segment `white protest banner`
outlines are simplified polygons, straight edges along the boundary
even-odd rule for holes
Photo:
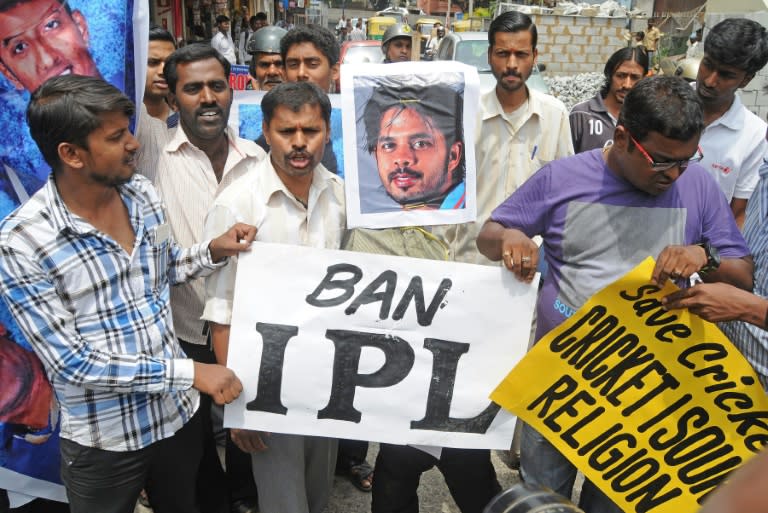
[[[225,411],[225,426],[274,432],[315,435],[393,443],[472,448],[509,448],[515,417],[489,401],[487,396],[526,352],[538,283],[522,284],[503,268],[254,242],[252,250],[239,257],[230,340],[228,364],[242,380],[245,391]]]

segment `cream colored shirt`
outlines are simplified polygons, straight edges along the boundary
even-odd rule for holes
[[[251,141],[239,138],[231,128],[227,128],[226,136],[229,142],[229,151],[220,183],[218,183],[208,156],[189,141],[183,128],[179,125],[173,137],[160,156],[155,185],[165,204],[169,223],[176,241],[183,247],[188,247],[203,240],[205,217],[217,197],[228,188],[238,178],[255,172],[260,162],[267,159],[264,150]],[[204,344],[208,341],[203,322],[200,318],[203,311],[205,295],[204,279],[196,279],[171,288],[171,300],[174,324],[178,338],[196,344]],[[219,236],[234,223],[229,224],[213,237]]]
[[[235,222],[243,222],[257,227],[257,241],[291,244],[320,248],[339,249],[346,225],[343,181],[320,164],[314,170],[306,208],[284,185],[268,158],[260,163],[256,171],[239,180],[217,198],[206,220],[205,235],[220,233]],[[237,259],[232,257],[226,266],[218,269],[206,279],[206,300],[203,319],[225,325],[230,324],[234,291]]]
[[[163,150],[172,137],[174,129],[169,129],[165,121],[151,116],[147,111],[143,101],[140,105],[140,111],[137,122],[136,129],[136,137],[140,144],[138,153],[137,166],[138,172],[154,183],[157,172],[157,168],[160,156]]]
[[[567,111],[562,102],[549,95],[530,89],[528,101],[512,113],[505,114],[494,89],[481,95],[481,109],[475,149],[476,159],[478,216],[475,222],[442,227],[437,227],[445,241],[450,245],[453,259],[457,261],[489,265],[498,265],[480,254],[476,246],[476,240],[482,226],[493,210],[540,168],[551,161],[574,154]]]
[[[655,27],[645,31],[645,36],[643,40],[643,46],[649,51],[656,51],[658,42],[662,35],[659,29]]]

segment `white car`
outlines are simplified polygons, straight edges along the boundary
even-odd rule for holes
[[[447,32],[439,46],[434,60],[455,60],[476,67],[479,75],[481,92],[487,91],[496,86],[496,80],[491,71],[488,61],[488,32]],[[540,72],[538,66],[534,66],[532,73],[526,83],[528,87],[546,93],[550,92]]]

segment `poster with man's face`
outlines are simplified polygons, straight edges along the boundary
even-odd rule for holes
[[[474,138],[480,84],[475,69],[456,62],[438,62],[409,62],[390,64],[360,65],[343,69],[341,83],[342,89],[347,217],[349,227],[381,228],[403,226],[449,224],[474,221],[476,216]]]
[[[32,92],[48,79],[59,75],[76,74],[102,77],[132,98],[136,97],[136,84],[143,84],[142,79],[136,77],[135,62],[145,62],[148,21],[148,6],[146,2],[129,0],[0,0],[0,125],[3,129],[3,137],[0,141],[0,219],[5,217],[45,184],[50,170],[29,133],[25,118],[26,108]],[[0,448],[0,489],[8,490],[12,508],[19,506],[32,497],[43,497],[62,501],[66,499],[60,476],[58,433],[58,410],[41,364],[16,325],[5,304],[0,301]]]

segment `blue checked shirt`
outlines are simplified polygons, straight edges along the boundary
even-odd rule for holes
[[[768,162],[764,162],[759,171],[760,180],[748,202],[744,227],[744,236],[754,260],[754,278],[753,293],[764,298],[768,297]],[[721,329],[741,352],[756,371],[764,388],[768,391],[768,331],[754,325],[740,321],[719,323]]]
[[[66,208],[52,179],[26,203],[0,223],[0,290],[23,332],[42,361],[61,407],[61,436],[85,446],[115,451],[136,450],[173,435],[195,413],[200,397],[192,387],[194,375],[193,362],[185,356],[175,337],[169,299],[170,285],[208,273],[217,266],[212,263],[205,243],[181,250],[173,241],[158,194],[147,179],[137,175],[119,189],[136,236],[133,253],[129,254],[112,239]]]

